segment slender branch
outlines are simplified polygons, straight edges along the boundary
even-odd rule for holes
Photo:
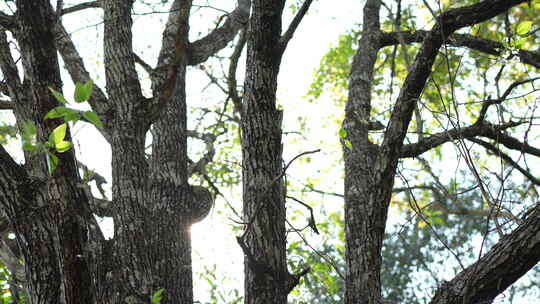
[[[499,104],[503,102],[510,95],[513,90],[514,89],[519,86],[528,83],[533,82],[539,79],[540,79],[540,77],[534,77],[536,78],[532,78],[520,81],[516,81],[511,84],[505,91],[500,98],[494,100],[490,99],[487,100],[483,102],[482,107],[478,116],[477,121],[481,121],[485,119],[485,116],[489,107],[490,106],[494,104]]]
[[[133,51],[133,55],[135,59],[135,62],[138,64],[150,75],[154,72],[153,68],[147,63],[139,56],[134,52]]]
[[[100,8],[102,7],[101,0],[96,0],[98,1],[93,1],[82,3],[66,8],[62,9],[62,15],[64,15],[80,11],[85,9],[92,8]]]
[[[461,128],[457,128],[434,134],[424,138],[416,143],[403,145],[399,154],[399,158],[405,158],[416,157],[432,149],[433,148],[448,142],[456,140],[458,138],[465,138],[470,139],[478,136],[482,136],[491,138],[496,136],[500,131],[520,125],[523,122],[511,122],[499,125],[495,125],[485,122],[481,123],[476,123],[470,126]]]
[[[531,146],[527,143],[521,142],[517,139],[500,131],[492,130],[484,135],[484,136],[504,145],[505,147],[522,152],[530,154],[535,156],[540,157],[540,149]]]
[[[309,210],[310,214],[310,218],[308,222],[308,226],[312,229],[314,233],[319,234],[320,234],[316,226],[316,223],[313,211],[313,208],[300,200],[294,197],[290,196],[286,196],[286,198],[292,199],[294,201],[300,204]]]
[[[282,53],[284,52],[287,46],[287,45],[292,38],[294,34],[300,23],[308,11],[311,4],[312,4],[313,0],[305,0],[293,19],[288,28],[281,38],[279,43],[280,45],[280,49]]]
[[[466,47],[473,50],[496,56],[500,56],[502,51],[505,47],[502,43],[488,39],[467,34],[452,34],[443,42],[447,45],[457,47]],[[386,32],[381,33],[380,47],[383,47],[405,43],[407,44],[414,43],[421,43],[428,36],[429,31],[418,30],[420,31],[408,31]],[[516,54],[522,63],[528,64],[536,68],[540,68],[540,52],[536,51],[518,50],[517,54]]]
[[[480,145],[489,151],[501,158],[501,159],[520,172],[534,184],[540,187],[540,180],[532,175],[530,172],[522,167],[509,156],[508,154],[504,153],[498,148],[494,145],[483,140],[474,138],[470,138],[469,140]]]
[[[215,150],[214,143],[217,137],[217,135],[209,133],[201,134],[197,132],[193,131],[188,131],[186,136],[197,138],[201,140],[205,143],[206,151],[204,155],[196,162],[195,162],[188,167],[188,175],[195,173],[203,174],[205,167],[208,163],[212,162],[213,158],[215,155]]]
[[[58,22],[55,27],[56,44],[59,52],[65,64],[65,66],[74,83],[79,82],[84,83],[92,79],[85,66],[84,62],[74,44],[70,36],[63,25]],[[92,96],[90,97],[89,103],[92,108],[100,117],[106,126],[112,117],[109,117],[110,109],[110,104],[105,94],[101,88],[94,83]],[[110,135],[103,129],[98,129],[104,137],[106,139],[110,142]]]
[[[236,75],[239,59],[246,44],[247,38],[247,27],[240,32],[239,38],[231,57],[230,55],[230,60],[227,80],[228,88],[228,93],[233,103],[235,112],[241,115],[242,111],[242,98],[238,92]]]

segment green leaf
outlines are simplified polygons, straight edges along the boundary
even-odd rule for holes
[[[49,137],[49,142],[53,143],[55,146],[59,143],[63,141],[65,137],[67,129],[67,123],[64,123],[60,125],[53,130]]]
[[[48,153],[47,155],[48,163],[49,174],[52,174],[56,170],[58,163],[59,160],[57,156],[52,153]]]
[[[90,97],[92,93],[93,86],[93,82],[90,80],[84,84],[80,83],[76,83],[76,85],[74,94],[74,98],[76,102],[80,103],[88,100]]]
[[[67,141],[62,141],[55,144],[55,148],[59,153],[65,152],[71,149],[73,145],[72,144],[71,142]]]
[[[45,116],[44,119],[49,119],[63,117],[69,113],[74,111],[63,106],[58,106],[49,111]]]
[[[161,303],[162,298],[162,294],[163,294],[165,290],[166,289],[162,288],[158,290],[152,295],[151,302],[153,304],[157,304]]]
[[[21,136],[22,137],[23,145],[23,149],[25,148],[24,144],[30,145],[35,146],[37,131],[37,129],[35,125],[32,121],[24,121],[23,124],[23,128]],[[32,151],[30,147],[29,149],[24,149],[27,150]]]
[[[73,121],[74,122],[78,122],[76,121],[80,120],[81,116],[78,111],[73,111],[69,113],[68,113],[63,117],[65,122]]]
[[[29,136],[29,137],[38,135],[37,134],[37,129],[35,125],[32,121],[25,121],[23,124],[23,131],[25,136]]]
[[[84,111],[86,112],[82,112],[83,117],[85,118],[97,127],[100,128],[104,127],[103,126],[103,124],[101,121],[99,117],[96,112],[90,111]]]
[[[528,38],[526,37],[518,39],[514,42],[514,46],[519,49],[522,49],[525,43],[527,42]]]
[[[339,132],[338,133],[340,138],[345,139],[347,136],[347,132],[344,128],[340,128]]]
[[[27,151],[36,151],[38,147],[37,146],[32,144],[29,142],[24,142],[22,146],[23,149]]]
[[[54,88],[49,87],[49,89],[57,101],[58,101],[63,104],[68,104],[68,102],[62,94],[53,89]]]
[[[523,21],[518,24],[516,28],[516,33],[521,36],[525,35],[531,30],[533,22],[531,21]]]
[[[351,150],[352,150],[353,147],[351,142],[349,140],[345,140],[344,142],[345,146]]]

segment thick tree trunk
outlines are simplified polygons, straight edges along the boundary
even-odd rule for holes
[[[386,221],[386,214],[387,204],[383,197],[379,196],[378,192],[384,189],[392,189],[392,184],[384,185],[377,181],[375,165],[378,152],[378,146],[370,142],[368,136],[371,105],[371,90],[373,78],[374,68],[379,48],[379,13],[381,4],[381,0],[368,0],[364,8],[364,29],[357,52],[353,60],[349,86],[350,88],[343,127],[347,131],[348,139],[352,145],[352,150],[344,145],[345,177],[345,221],[346,243],[346,260],[348,268],[345,293],[345,303],[355,304],[364,303],[376,304],[380,300],[381,292],[380,272],[381,266],[381,251]]]
[[[89,225],[96,224],[88,208],[88,199],[77,185],[79,181],[73,151],[58,153],[59,163],[55,172],[49,178],[45,155],[27,157],[25,166],[34,176],[25,176],[22,188],[14,193],[21,195],[13,201],[4,201],[4,209],[16,233],[19,246],[24,259],[30,303],[94,303],[94,294],[95,290],[89,265],[93,256],[88,250]],[[26,98],[17,103],[19,126],[26,120],[32,120],[38,127],[38,141],[44,142],[52,130],[60,123],[56,120],[44,120],[45,114],[59,104],[48,91],[49,86],[61,90],[61,82],[54,36],[52,30],[57,20],[49,1],[17,1],[18,13],[18,23],[14,34],[19,42],[26,77],[21,85],[16,73],[5,77],[11,80],[9,89],[13,96],[22,96],[13,91],[20,90],[25,83],[30,91]],[[5,55],[1,64],[8,70],[16,70]],[[25,99],[30,103],[22,103]]]
[[[247,68],[242,116],[243,190],[245,233],[239,240],[245,252],[245,303],[287,303],[287,283],[288,274],[286,258],[285,213],[285,196],[282,178],[282,153],[281,132],[282,112],[276,108],[276,97],[277,79],[281,58],[281,52],[278,47],[281,33],[281,17],[284,1],[280,0],[255,0],[253,4],[248,33],[247,52]]]
[[[212,196],[204,187],[188,185],[185,78],[187,64],[199,64],[227,45],[246,22],[250,6],[249,0],[241,0],[222,25],[191,45],[188,40],[191,1],[174,0],[157,68],[151,75],[154,99],[144,99],[135,68],[135,58],[132,47],[131,10],[134,1],[112,0],[98,3],[104,11],[104,43],[107,95],[95,85],[90,104],[105,123],[102,133],[111,145],[113,174],[113,205],[108,211],[114,218],[115,236],[113,240],[105,241],[88,206],[88,198],[80,186],[73,150],[60,154],[60,163],[52,178],[48,177],[45,155],[25,153],[26,163],[24,167],[18,166],[4,149],[0,149],[0,202],[16,233],[25,263],[30,303],[147,303],[155,292],[164,289],[161,303],[193,303],[190,232],[189,227],[206,216],[213,204]],[[48,91],[48,85],[60,92],[61,82],[57,58],[57,42],[67,68],[74,81],[89,81],[89,75],[69,36],[59,21],[60,13],[55,13],[48,1],[21,1],[16,2],[19,14],[12,16],[2,14],[2,25],[12,31],[20,46],[26,78],[21,83],[17,68],[11,56],[5,33],[0,34],[0,64],[15,108],[14,113],[20,127],[27,120],[36,122],[41,142],[61,120],[42,120],[46,113],[58,104]],[[146,159],[145,142],[147,133],[152,123],[154,133],[151,159]]]

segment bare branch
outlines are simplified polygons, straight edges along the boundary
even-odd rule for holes
[[[508,155],[492,144],[482,140],[474,138],[467,139],[482,146],[489,151],[493,153],[499,157],[505,162],[520,172],[534,184],[540,187],[540,180],[535,177],[527,170],[522,167],[516,162]]]
[[[193,65],[199,64],[203,62],[223,48],[232,40],[239,30],[247,24],[249,16],[251,1],[247,0],[238,0],[236,9],[230,13],[223,25],[215,29],[206,36],[190,44],[188,52],[190,56],[188,64]]]
[[[92,8],[100,8],[102,7],[101,0],[96,0],[98,1],[93,1],[81,3],[67,8],[62,9],[62,15],[65,15],[71,13],[77,12],[85,9]]]
[[[235,112],[241,115],[242,111],[242,97],[239,95],[237,87],[237,80],[236,75],[238,64],[239,59],[244,48],[247,40],[247,27],[240,32],[240,36],[238,40],[237,44],[230,58],[229,68],[227,80],[228,88],[228,93],[233,103]]]
[[[390,160],[385,164],[380,164],[385,168],[380,168],[385,171],[384,176],[392,176],[399,156],[393,151],[400,151],[415,107],[419,97],[431,72],[431,68],[441,46],[447,39],[449,35],[460,28],[482,22],[495,16],[521,3],[526,2],[525,0],[487,0],[476,3],[472,5],[448,10],[439,16],[437,22],[431,31],[427,34],[403,85],[391,115],[390,121],[386,130],[384,139],[381,149],[382,157],[378,158],[385,161]]]
[[[188,171],[188,175],[191,175],[195,173],[203,174],[206,165],[212,161],[215,154],[215,150],[214,143],[217,137],[216,135],[209,133],[201,134],[197,132],[193,131],[188,131],[186,136],[197,138],[201,140],[205,143],[206,151],[204,155],[200,159],[189,166]]]
[[[482,136],[491,138],[496,136],[500,131],[523,124],[520,122],[511,122],[500,125],[495,125],[485,122],[481,123],[476,123],[468,127],[452,129],[450,130],[428,136],[417,142],[412,144],[403,145],[399,154],[400,158],[416,157],[433,148],[448,142],[453,141],[459,138],[465,138],[470,139],[478,136]]]
[[[514,89],[519,86],[528,83],[533,82],[539,79],[540,79],[540,77],[537,77],[533,78],[520,81],[516,81],[514,82],[508,87],[500,98],[493,100],[489,100],[485,101],[482,105],[482,107],[478,116],[477,121],[483,121],[485,118],[485,116],[489,107],[494,104],[499,104],[503,102],[510,95],[513,90]]]
[[[313,1],[311,0],[305,0],[293,19],[287,30],[280,39],[279,46],[282,53],[284,52],[287,46],[287,45],[292,38],[297,28],[309,9],[309,8]]]
[[[504,145],[506,147],[518,151],[540,157],[540,149],[531,146],[527,143],[520,142],[519,140],[515,138],[500,131],[492,130],[492,132],[487,132],[489,133],[482,135]]]
[[[135,62],[141,66],[149,75],[152,75],[153,71],[153,68],[147,63],[139,56],[134,52],[133,55],[135,59]]]
[[[530,215],[526,218],[524,223],[520,225],[511,233],[502,237],[498,243],[488,252],[475,263],[459,273],[456,277],[449,282],[444,282],[438,289],[430,304],[455,303],[492,303],[493,299],[533,267],[540,261],[540,238],[537,237],[537,233],[540,229],[540,204],[537,203]],[[451,303],[447,299],[452,299]]]
[[[135,60],[132,49],[132,38],[133,34],[131,30],[132,24],[131,12],[134,1],[103,1],[104,15],[104,50],[105,72],[107,87],[107,92],[111,101],[115,103],[141,103],[144,99],[142,92],[141,87],[135,67]],[[134,108],[130,106],[123,105],[123,109]],[[133,116],[135,118],[142,119],[141,117]]]

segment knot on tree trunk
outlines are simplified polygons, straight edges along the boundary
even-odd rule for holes
[[[214,204],[214,200],[213,196],[208,189],[202,186],[192,186],[190,185],[187,205],[189,208],[190,220],[191,224],[196,223],[201,221],[208,215]]]

